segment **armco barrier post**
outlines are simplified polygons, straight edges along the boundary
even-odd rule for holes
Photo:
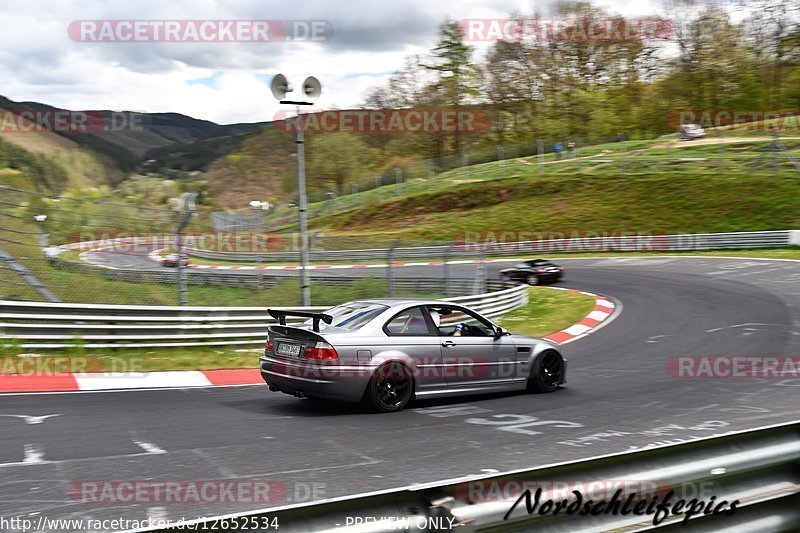
[[[473,288],[473,293],[477,295],[485,292],[487,284],[487,272],[485,260],[485,254],[481,251],[480,260],[477,267]]]
[[[387,252],[387,275],[388,297],[392,298],[395,294],[394,293],[393,262],[393,257],[396,249],[399,245],[402,240],[398,238],[393,241],[390,247]]]
[[[453,247],[451,243],[445,250],[444,257],[443,267],[444,273],[444,280],[445,284],[444,291],[445,296],[450,296],[451,292],[451,276],[449,266],[449,262]]]

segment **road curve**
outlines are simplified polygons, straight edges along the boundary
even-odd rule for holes
[[[568,387],[549,395],[512,394],[417,403],[404,412],[388,415],[371,414],[353,406],[302,400],[267,391],[264,386],[153,391],[2,396],[0,408],[0,517],[37,513],[54,517],[110,518],[190,517],[267,507],[261,504],[83,503],[70,498],[69,487],[82,480],[178,480],[269,479],[286,489],[271,505],[331,497],[488,472],[516,469],[689,439],[795,419],[800,398],[800,380],[766,379],[675,379],[666,371],[667,360],[676,355],[800,355],[800,261],[660,257],[656,258],[564,259],[568,275],[561,285],[610,296],[624,307],[620,316],[606,327],[563,348],[570,362]],[[415,266],[406,268],[403,275],[420,275]]]

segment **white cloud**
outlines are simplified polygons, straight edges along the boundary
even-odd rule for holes
[[[418,0],[398,3],[352,0],[344,4],[319,0],[284,2],[256,0],[222,1],[213,0],[141,1],[64,0],[57,2],[30,0],[0,4],[0,13],[5,29],[0,35],[0,79],[5,80],[0,93],[14,100],[33,100],[71,109],[106,109],[156,112],[173,111],[222,123],[270,120],[280,107],[269,92],[267,79],[278,71],[286,74],[297,86],[307,74],[316,76],[323,83],[323,95],[317,104],[321,108],[354,106],[362,102],[367,92],[404,64],[406,55],[427,52],[435,43],[437,26],[446,19],[504,17],[513,12],[531,13],[534,7],[526,0],[445,0],[437,2]],[[182,43],[80,43],[70,40],[66,32],[71,21],[90,19],[235,19],[324,20],[333,23],[336,32],[329,43],[226,43],[204,44]],[[641,9],[652,7],[655,1],[602,0],[612,10],[629,10],[633,16]],[[213,76],[215,81],[210,86],[191,81]]]

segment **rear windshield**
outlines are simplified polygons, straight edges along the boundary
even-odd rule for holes
[[[334,307],[324,312],[334,317],[331,326],[352,330],[357,330],[364,326],[389,307],[381,304],[358,302],[351,302]]]

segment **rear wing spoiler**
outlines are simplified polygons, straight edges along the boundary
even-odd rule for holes
[[[307,318],[313,319],[313,332],[319,332],[319,324],[320,320],[327,324],[331,324],[333,320],[332,316],[327,314],[303,311],[268,309],[268,313],[274,318],[278,319],[280,325],[286,326],[286,317],[289,316]]]

